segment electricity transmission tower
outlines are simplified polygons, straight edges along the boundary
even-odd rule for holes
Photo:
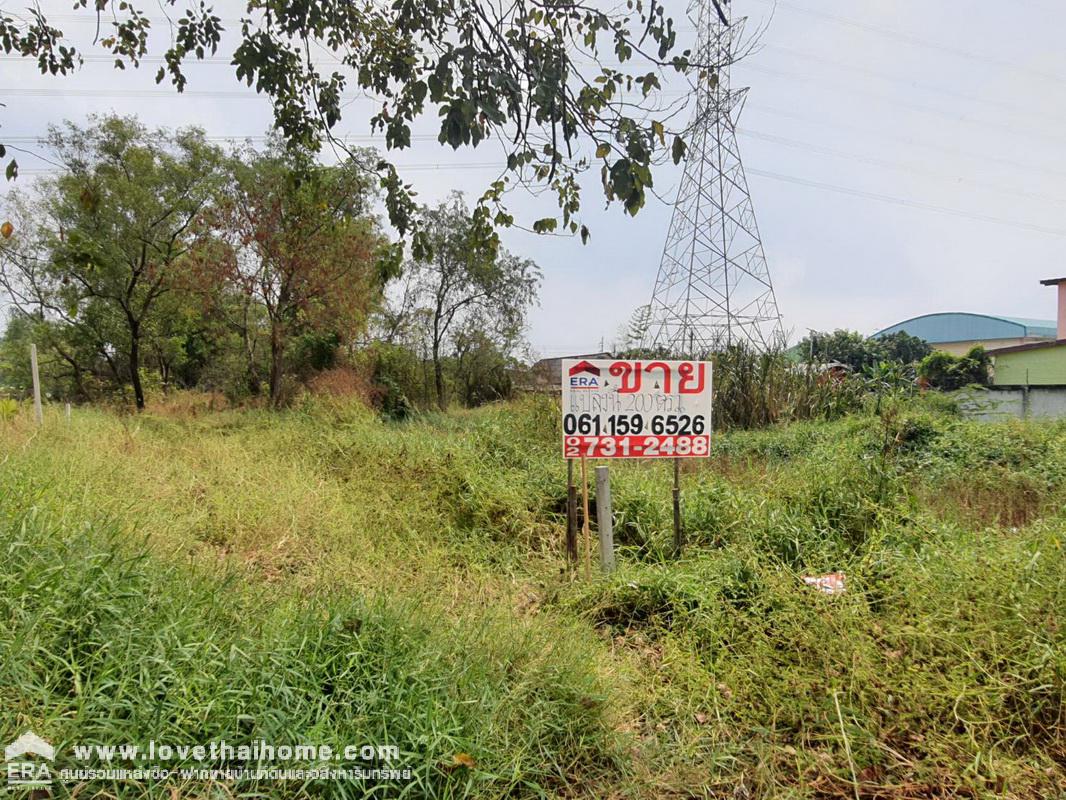
[[[732,344],[745,343],[764,351],[780,334],[780,316],[736,140],[736,120],[742,108],[747,89],[731,89],[728,72],[740,49],[744,19],[729,21],[729,5],[708,0],[693,0],[688,9],[698,31],[696,63],[717,66],[717,72],[697,79],[695,117],[689,130],[687,158],[647,316],[644,346],[667,349],[671,354],[698,357]]]

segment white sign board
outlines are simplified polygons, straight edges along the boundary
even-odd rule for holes
[[[590,359],[562,361],[563,452],[565,458],[650,458],[707,457],[710,453],[712,394],[711,363],[684,361]]]

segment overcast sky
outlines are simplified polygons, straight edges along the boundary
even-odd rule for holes
[[[739,126],[740,144],[781,313],[794,341],[809,329],[848,327],[867,333],[920,313],[958,310],[1053,319],[1056,298],[1038,279],[1066,274],[1066,47],[1066,6],[1049,0],[1018,0],[1010,4],[953,0],[799,0],[734,0],[734,16],[748,16],[752,26],[768,23],[760,49],[733,68],[733,85],[752,87]],[[604,211],[597,178],[587,181],[582,219],[593,232],[590,242],[507,231],[508,249],[537,261],[545,275],[539,306],[532,314],[528,336],[537,354],[548,355],[586,351],[611,343],[635,307],[649,300],[680,170],[665,166],[655,175],[658,194],[634,220],[614,206]],[[116,71],[91,47],[84,52],[98,56],[72,78],[41,77],[30,63],[4,56],[0,140],[33,150],[48,124],[108,111],[137,115],[151,126],[199,125],[218,137],[262,136],[271,122],[270,104],[239,85],[225,60],[189,67],[189,89],[183,97],[151,80],[159,64],[149,63],[137,73]],[[427,203],[456,188],[477,196],[497,173],[482,166],[501,157],[495,148],[455,152],[421,139],[394,160],[415,167],[407,173]],[[90,14],[71,14],[69,3],[48,0],[41,5],[74,41],[91,40]],[[356,100],[346,110],[341,133],[369,136],[369,103]],[[539,201],[515,196],[511,204],[520,216],[541,215]],[[242,3],[215,3],[228,23],[237,19]],[[47,165],[19,152],[25,178]],[[672,2],[667,8],[682,17],[684,3]],[[5,14],[18,11],[21,4],[3,3]],[[687,21],[681,36],[696,35]],[[415,131],[435,134],[431,123]]]

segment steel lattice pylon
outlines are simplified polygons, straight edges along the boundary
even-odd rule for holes
[[[716,75],[697,81],[695,116],[687,138],[688,155],[647,317],[644,346],[664,349],[674,354],[698,357],[734,343],[746,343],[763,350],[781,335],[780,317],[736,140],[736,123],[748,89],[731,90],[728,71],[739,47],[744,19],[724,24],[711,0],[696,0],[688,10],[698,29],[697,63],[719,65]]]

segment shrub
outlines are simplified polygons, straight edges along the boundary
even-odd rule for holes
[[[0,397],[0,423],[7,423],[13,421],[19,411],[19,405],[17,401],[11,398],[6,398]]]
[[[943,351],[936,351],[925,357],[919,364],[918,375],[929,385],[940,390],[955,390],[971,384],[988,385],[990,359],[982,346],[976,345],[965,356],[957,357]]]
[[[849,376],[838,378],[826,375],[816,369],[795,364],[784,351],[777,349],[760,352],[749,346],[737,344],[726,348],[713,356],[714,384],[714,422],[716,429],[765,427],[779,422],[810,419],[835,419],[861,407],[864,391],[862,383]]]
[[[882,362],[888,362],[906,365],[918,362],[933,350],[928,343],[903,331],[874,338],[868,338],[857,332],[840,329],[833,332],[812,332],[795,346],[794,351],[797,357],[817,362],[838,362],[857,372],[877,365]]]

